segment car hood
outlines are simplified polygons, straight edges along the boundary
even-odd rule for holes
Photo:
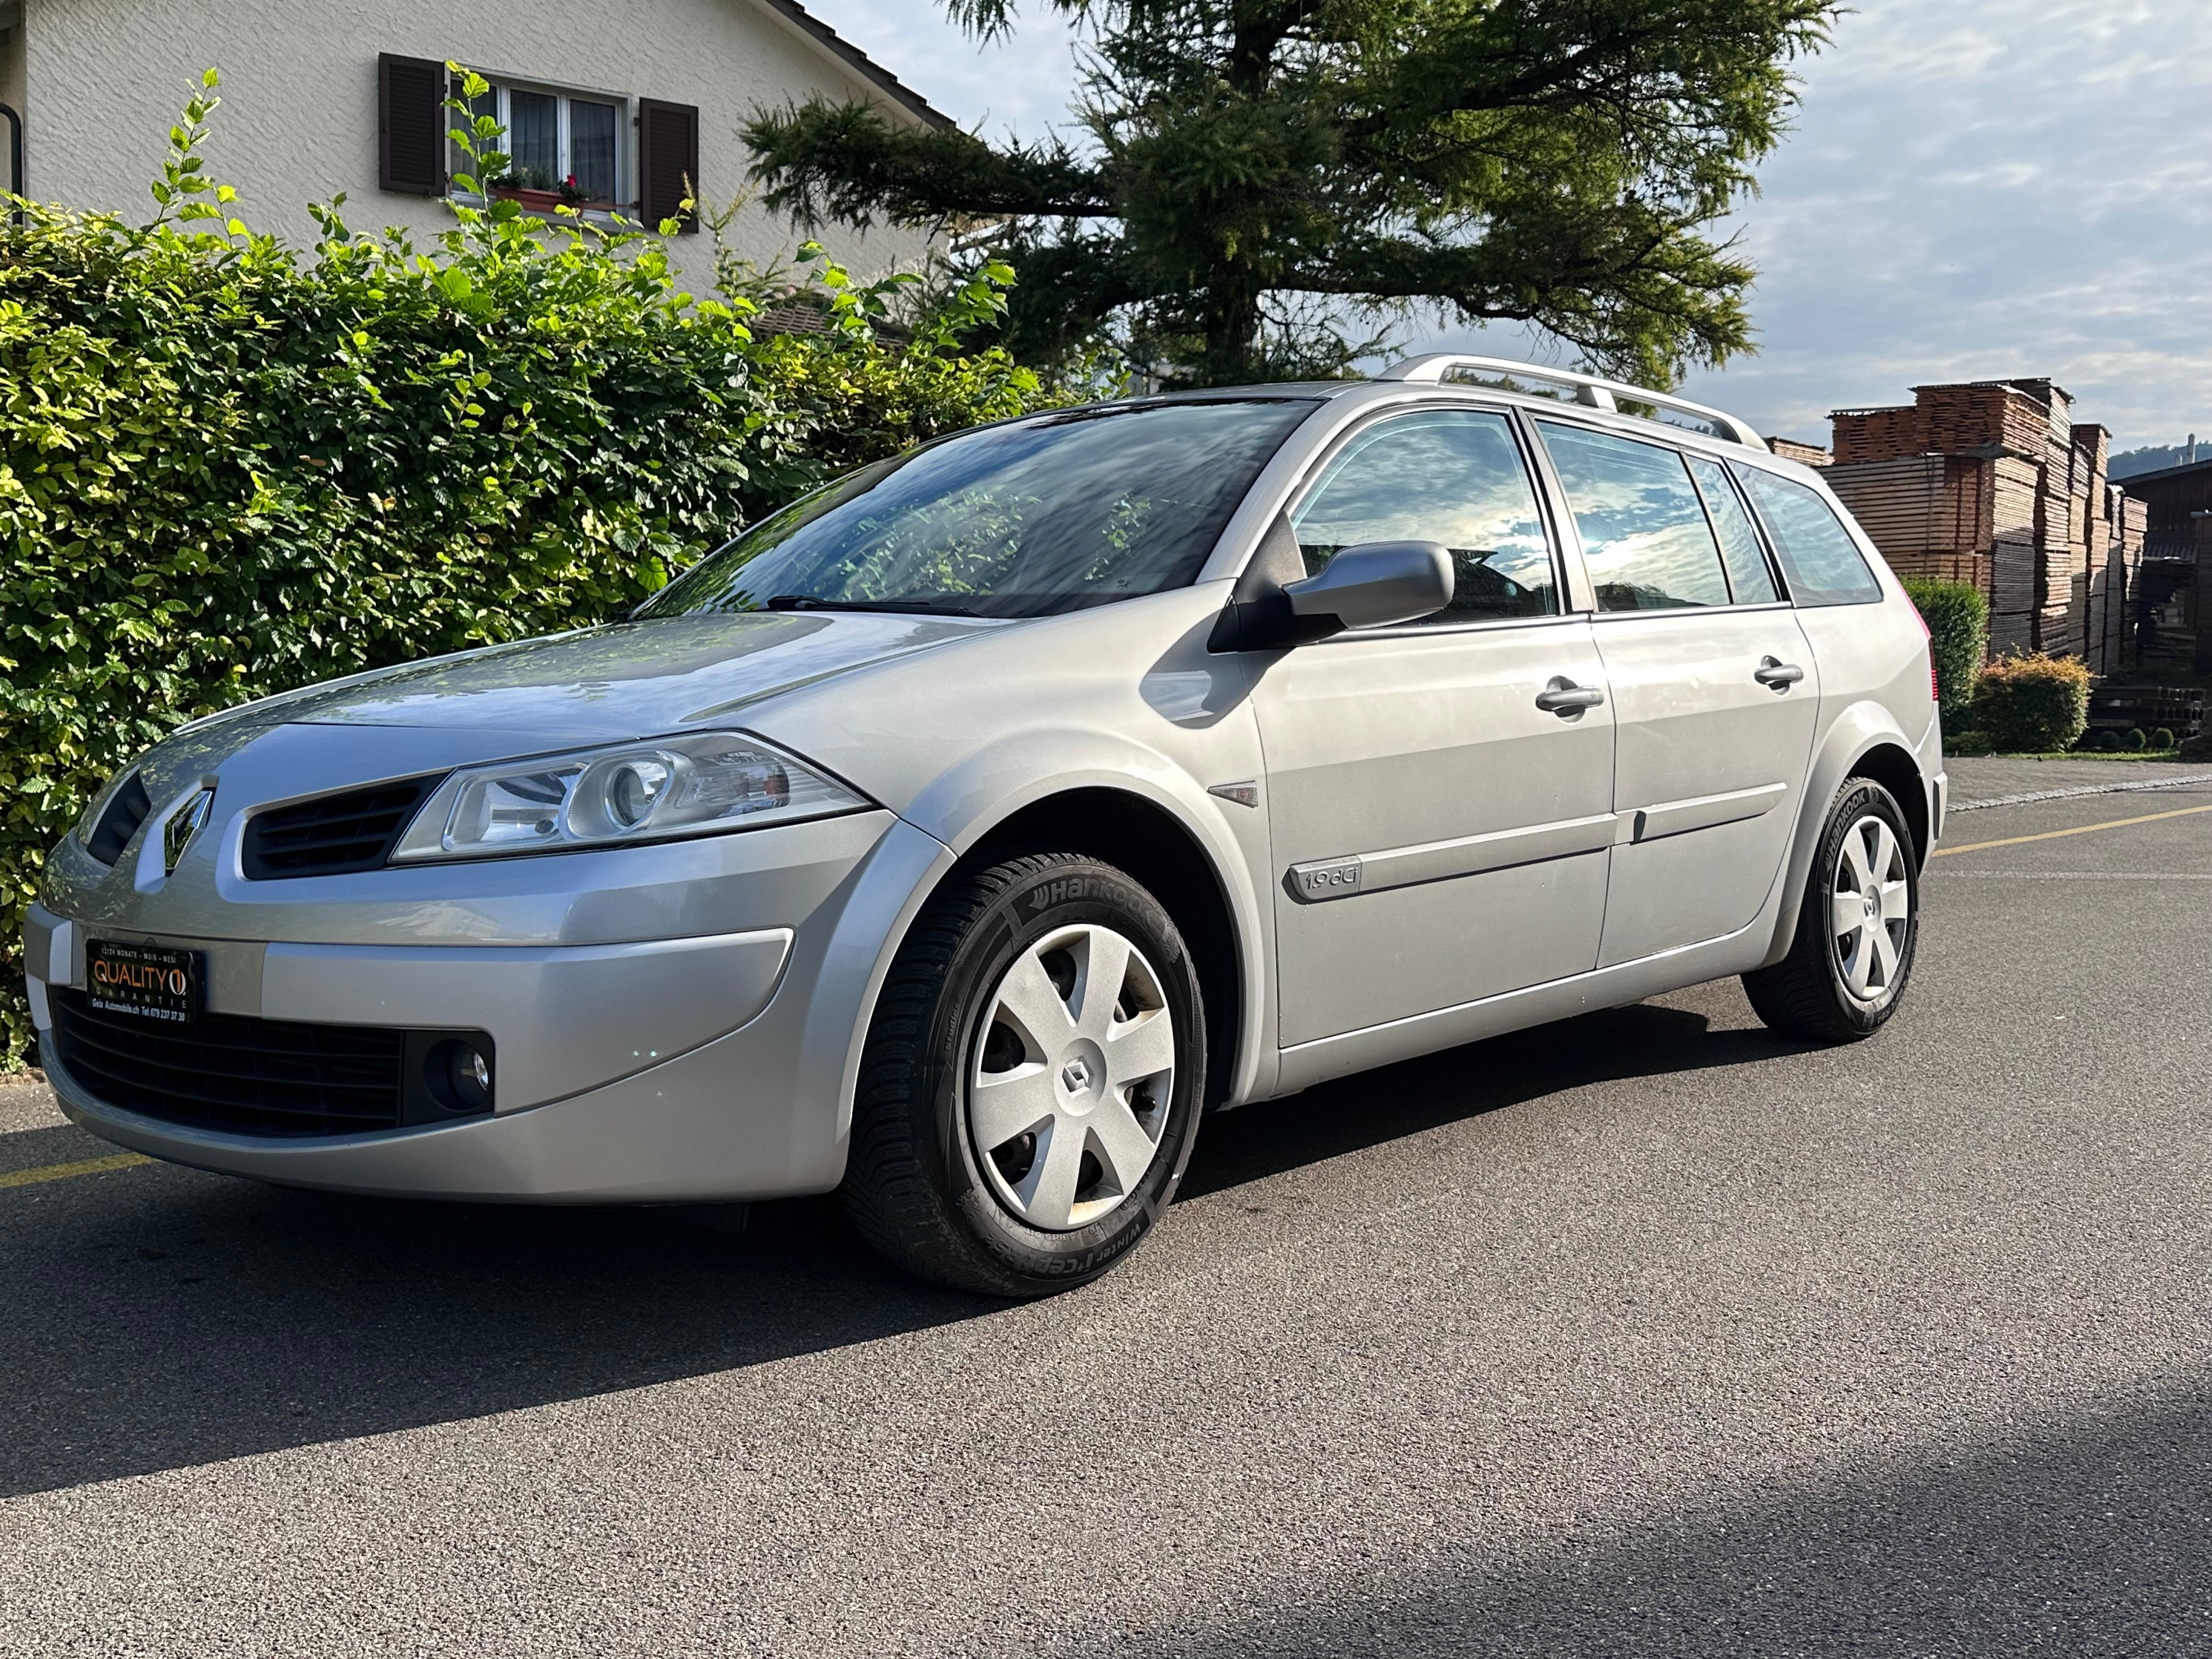
[[[425,728],[533,735],[565,744],[624,740],[724,720],[740,723],[748,704],[1006,623],[934,616],[851,613],[776,612],[669,617],[530,640],[376,672],[270,698],[185,729],[185,734],[222,732],[234,742],[280,725]]]

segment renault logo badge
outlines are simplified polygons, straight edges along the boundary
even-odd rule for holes
[[[164,875],[173,873],[192,841],[209,817],[215,794],[212,787],[204,786],[171,812],[162,829]]]

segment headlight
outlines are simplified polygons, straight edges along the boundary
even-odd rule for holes
[[[867,799],[750,736],[718,732],[676,737],[467,769],[447,779],[417,812],[391,855],[394,862],[586,848],[757,827],[866,808]]]

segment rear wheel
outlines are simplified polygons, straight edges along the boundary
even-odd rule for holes
[[[1832,806],[1808,879],[1791,952],[1779,963],[1742,976],[1752,1006],[1766,1025],[1783,1035],[1820,1042],[1853,1042],[1873,1034],[1893,1014],[1911,975],[1917,932],[1917,864],[1909,829],[1895,799],[1881,783],[1852,777]]]
[[[887,1257],[921,1277],[959,1288],[1018,1297],[1050,1293],[1097,1278],[1142,1239],[1170,1198],[1189,1155],[1204,1085],[1204,1017],[1194,968],[1171,919],[1143,887],[1114,866],[1073,853],[1042,853],[1012,858],[956,880],[931,901],[899,951],[882,994],[865,1049],[843,1197],[858,1229]]]

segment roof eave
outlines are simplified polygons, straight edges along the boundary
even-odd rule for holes
[[[763,4],[845,64],[892,101],[925,124],[943,131],[957,127],[951,117],[934,108],[922,95],[903,84],[897,77],[804,9],[796,0],[758,0]]]

